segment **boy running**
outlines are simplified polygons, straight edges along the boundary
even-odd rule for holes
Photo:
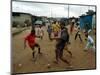
[[[60,38],[53,38],[58,40],[56,46],[55,52],[56,56],[56,61],[55,61],[57,64],[60,58],[61,60],[69,65],[71,64],[66,60],[63,58],[63,51],[66,44],[67,43],[68,45],[69,39],[69,35],[67,29],[67,27],[66,29],[63,22],[61,22],[61,34]],[[67,50],[69,54],[70,52],[71,55],[72,57],[72,53],[71,52]]]
[[[49,40],[53,40],[51,38],[52,29],[50,25],[49,25],[47,30],[48,34]]]
[[[70,26],[70,33],[71,35],[74,29],[74,22],[72,22],[72,24]]]
[[[75,41],[77,37],[77,35],[82,43],[81,33],[80,32],[80,27],[78,27],[77,33],[75,35]]]
[[[33,59],[35,54],[34,48],[37,47],[38,49],[38,53],[41,54],[40,49],[40,45],[37,43],[35,41],[36,36],[35,35],[35,31],[36,30],[32,29],[30,34],[27,35],[24,40],[24,48],[26,48],[26,41],[27,41],[29,46],[32,50],[33,52],[32,53]]]
[[[39,35],[42,40],[44,35],[44,31],[42,27],[43,26],[39,26]]]
[[[35,29],[36,32],[35,35],[40,38],[43,39],[44,31],[42,27],[43,26],[37,26]]]
[[[60,30],[60,24],[59,26],[58,22],[54,21],[54,23],[52,25],[52,29],[54,36],[54,37],[58,37]]]

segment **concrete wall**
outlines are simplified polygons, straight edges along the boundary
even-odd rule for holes
[[[31,15],[25,14],[20,14],[20,16],[12,16],[12,22],[18,22],[20,26],[21,25],[24,25],[25,23],[24,24],[25,20],[29,20],[30,24],[32,22],[31,19]]]

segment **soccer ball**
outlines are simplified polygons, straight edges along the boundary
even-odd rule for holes
[[[49,64],[47,64],[47,68],[51,68],[51,65]]]
[[[23,66],[21,65],[23,64],[18,64],[19,67]]]

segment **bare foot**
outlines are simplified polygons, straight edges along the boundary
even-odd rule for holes
[[[40,52],[38,54],[42,55],[44,53]]]

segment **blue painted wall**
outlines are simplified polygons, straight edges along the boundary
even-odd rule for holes
[[[87,30],[92,29],[92,15],[87,15],[85,16],[81,16],[79,20],[80,22],[80,28],[83,29],[85,28]]]

